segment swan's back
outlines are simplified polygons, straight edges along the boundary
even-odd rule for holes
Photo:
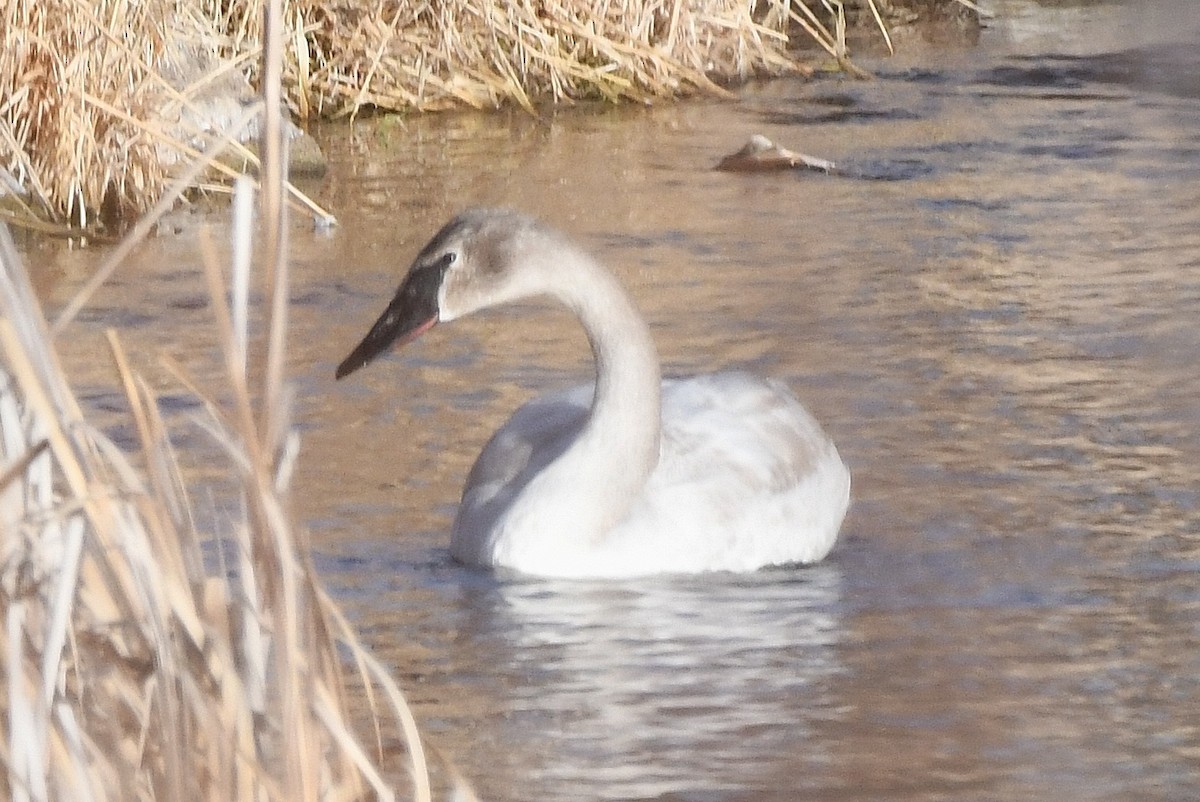
[[[720,373],[664,383],[662,457],[616,546],[618,552],[654,548],[641,558],[647,563],[676,566],[677,571],[731,570],[746,571],[768,565],[817,562],[831,550],[849,502],[850,475],[833,445],[818,424],[783,384],[742,373]],[[653,531],[661,531],[664,537],[652,538]]]
[[[564,541],[576,544],[552,566],[539,565],[536,572],[572,576],[631,576],[656,573],[720,570],[748,571],[765,565],[816,562],[830,551],[849,502],[849,474],[828,437],[784,385],[740,372],[663,381],[661,453],[658,465],[624,521],[594,544],[580,543],[568,532],[561,533]],[[502,515],[528,483],[567,449],[586,423],[593,387],[586,385],[529,402],[489,440],[468,477],[451,545],[457,560],[491,566],[502,548]]]

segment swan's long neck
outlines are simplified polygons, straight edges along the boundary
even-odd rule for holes
[[[639,490],[657,464],[659,458],[661,421],[661,379],[659,362],[649,328],[615,278],[602,268],[595,265],[587,283],[574,287],[574,298],[564,299],[575,313],[586,331],[595,360],[596,389],[588,424],[574,447],[588,450],[586,457],[612,481],[631,490]]]
[[[574,312],[586,331],[595,360],[596,388],[587,424],[571,446],[526,488],[526,503],[557,507],[544,520],[557,521],[581,534],[600,537],[625,516],[657,464],[659,456],[661,421],[661,378],[659,364],[649,329],[616,278],[581,250],[561,242],[540,266],[544,289]],[[538,510],[540,516],[551,510]]]

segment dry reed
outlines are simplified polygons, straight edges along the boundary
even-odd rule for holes
[[[234,140],[225,144],[253,164],[256,158],[237,141],[237,120],[250,89],[242,74],[260,51],[261,42],[231,58],[221,58],[221,37],[204,2],[190,0],[5,0],[0,5],[0,176],[8,173],[25,194],[0,191],[0,219],[24,226],[42,217],[63,224],[58,228],[33,225],[51,233],[95,233],[98,222],[116,230],[162,195],[173,175],[193,162],[205,148],[232,130]],[[207,162],[210,171],[234,178],[237,172],[217,162]],[[329,216],[293,189],[291,193],[321,219]],[[247,4],[261,18],[262,3]]]
[[[262,229],[272,233],[263,244],[269,335],[262,354],[250,359],[247,332],[252,220],[251,181],[240,179],[235,206],[232,278],[228,279],[207,242],[204,261],[228,379],[223,405],[202,393],[206,414],[199,422],[221,446],[242,493],[223,533],[201,531],[152,389],[132,369],[116,332],[107,334],[114,366],[141,449],[133,460],[89,424],[58,361],[52,335],[6,227],[0,224],[0,609],[5,635],[0,652],[6,691],[0,703],[0,796],[19,802],[50,800],[288,800],[394,799],[394,771],[381,768],[383,743],[406,743],[414,798],[431,799],[430,779],[415,723],[396,684],[364,648],[318,582],[301,531],[289,516],[288,481],[295,452],[282,369],[269,368],[261,384],[248,379],[247,361],[281,366],[286,332],[287,277],[282,172],[276,160],[274,191],[259,194]],[[349,687],[364,693],[373,716],[364,739],[350,712]],[[181,367],[171,366],[182,381],[194,386]]]
[[[644,102],[698,92],[723,93],[723,86],[752,76],[804,70],[793,51],[797,38],[814,42],[850,73],[865,75],[847,60],[845,5],[865,6],[891,48],[879,0],[651,0],[390,0],[378,4],[353,0],[284,0],[282,83],[286,102],[298,117],[353,115],[366,108],[394,111],[426,111],[458,106],[488,108],[511,103],[530,109],[539,101],[567,102],[587,98]],[[236,3],[219,0],[0,0],[0,175],[6,169],[28,192],[28,198],[0,195],[0,218],[28,220],[35,213],[85,229],[99,216],[115,227],[161,195],[172,166],[195,156],[229,122],[263,41],[263,0]],[[928,0],[971,7],[970,0]]]
[[[466,0],[357,3],[346,0],[286,0],[283,11],[285,51],[282,80],[287,102],[298,117],[355,113],[365,107],[393,110],[427,110],[459,105],[489,107],[512,102],[530,108],[538,98],[565,101],[589,97],[644,100],[696,91],[721,92],[716,82],[797,68],[786,52],[789,19],[800,17],[788,0],[765,0],[754,17],[746,0]],[[161,195],[172,165],[196,155],[228,120],[227,104],[235,102],[240,71],[253,71],[262,42],[262,2],[226,3],[219,0],[4,0],[0,12],[0,163],[28,192],[28,198],[8,198],[25,209],[0,211],[11,219],[35,212],[85,229],[99,216],[114,225]]]
[[[74,220],[81,228],[89,224],[89,215],[106,206],[113,211],[140,207],[146,197],[157,197],[166,179],[156,143],[144,128],[164,102],[164,88],[154,64],[172,34],[165,22],[177,9],[173,0],[98,4],[76,0],[6,0],[3,13],[3,39],[0,43],[0,137],[5,155],[3,164],[30,193],[32,202],[56,219]]]
[[[798,65],[786,54],[789,1],[765,0],[758,14],[746,0],[477,0],[439,3],[401,2],[365,6],[332,0],[290,0],[297,20],[305,21],[304,50],[294,50],[292,94],[299,113],[352,114],[365,105],[392,110],[429,110],[461,105],[483,108],[513,102],[530,109],[540,98],[559,102],[590,98],[645,101],[697,91],[720,91],[717,82],[741,80],[756,74],[797,69]]]

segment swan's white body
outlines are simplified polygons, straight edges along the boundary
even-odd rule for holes
[[[621,464],[594,465],[573,479],[574,462],[586,460],[588,454],[554,463],[581,434],[592,399],[592,386],[586,385],[527,403],[490,439],[469,475],[453,531],[452,554],[467,564],[508,566],[527,573],[561,576],[618,577],[667,572],[752,571],[766,565],[815,562],[832,548],[848,501],[849,474],[817,424],[783,387],[740,373],[724,373],[683,380],[666,380],[662,386],[662,423],[659,460],[638,490],[629,491],[596,467],[621,473]]]
[[[497,210],[476,210],[452,220],[423,250],[391,305],[355,352],[339,367],[339,377],[366,363],[395,339],[410,340],[434,324],[489,306],[536,295],[548,295],[572,309],[586,330],[596,359],[597,383],[528,402],[489,440],[468,476],[452,535],[451,554],[466,564],[507,567],[530,574],[573,577],[623,577],[672,572],[751,571],[767,565],[816,562],[830,552],[848,505],[850,477],[833,444],[784,385],[735,372],[663,382],[649,330],[613,276],[565,237],[521,214]]]

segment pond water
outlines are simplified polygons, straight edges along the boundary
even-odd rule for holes
[[[740,89],[736,102],[697,101],[653,108],[575,108],[535,119],[522,114],[453,115],[321,129],[333,171],[314,192],[342,221],[328,236],[295,228],[294,377],[303,442],[295,501],[312,532],[321,571],[374,650],[396,671],[428,735],[488,800],[1011,800],[1180,800],[1200,792],[1200,192],[1200,7],[1188,3],[1032,3],[992,2],[998,15],[976,47],[944,47],[866,63],[878,80],[780,80]],[[788,380],[837,443],[854,476],[853,502],[838,545],[824,564],[799,570],[599,583],[499,577],[455,566],[446,547],[460,483],[484,439],[522,400],[589,375],[587,341],[565,313],[530,305],[460,320],[338,384],[332,369],[372,322],[422,242],[456,209],[477,203],[518,205],[572,232],[618,272],[651,322],[668,374],[742,367]],[[64,343],[71,369],[97,389],[90,402],[117,405],[98,332],[116,324],[147,365],[162,347],[202,374],[213,353],[195,241],[188,234],[152,240],[101,294]],[[839,164],[840,173],[735,175],[710,169],[754,133]],[[63,303],[101,254],[39,245],[55,266],[39,276],[49,303]],[[195,432],[183,441],[195,475],[204,476],[210,446]]]

